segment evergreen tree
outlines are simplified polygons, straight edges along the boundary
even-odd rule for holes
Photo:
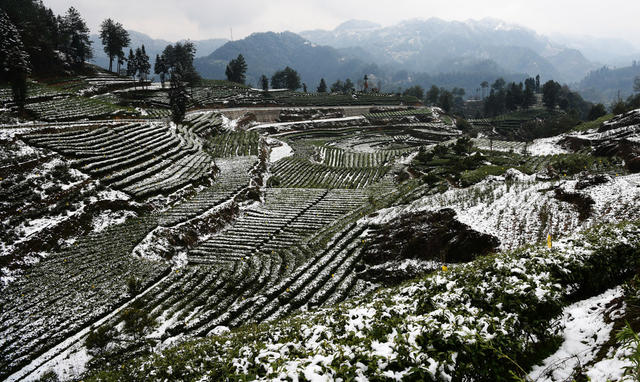
[[[302,92],[307,93],[307,87],[306,83],[304,83],[302,84],[303,90],[304,91]]]
[[[140,49],[136,49],[136,64],[138,72],[139,77],[141,82],[146,80],[150,72],[151,64],[150,66],[149,57],[146,52],[144,45],[142,45]]]
[[[635,92],[640,92],[640,76],[637,76],[636,78],[635,76],[633,88]]]
[[[183,74],[182,73],[183,69],[179,63],[173,70],[171,74],[171,80],[169,93],[170,103],[170,107],[172,115],[172,120],[176,123],[181,123],[186,113],[187,108],[188,96],[182,79]]]
[[[505,106],[507,110],[512,111],[518,110],[516,109],[523,104],[524,96],[523,85],[522,83],[518,84],[511,82],[507,87],[505,95]]]
[[[324,78],[321,78],[319,85],[317,89],[317,92],[320,93],[326,93],[327,91],[327,86],[325,81]]]
[[[529,78],[525,80],[525,86],[523,95],[522,106],[525,109],[527,109],[535,104],[536,100],[535,93],[536,82],[534,78]]]
[[[135,306],[124,309],[120,315],[123,322],[124,322],[123,331],[124,332],[131,335],[135,338],[138,339],[158,324],[156,320],[149,315],[148,312],[137,307]]]
[[[83,68],[85,61],[89,60],[93,58],[93,52],[91,46],[92,41],[90,40],[89,29],[79,13],[74,7],[70,7],[65,15],[62,19],[61,29],[64,42],[63,51],[66,55],[74,68]]]
[[[464,97],[466,93],[467,92],[463,89],[465,88],[459,88],[455,87],[451,90],[452,100],[452,106],[459,110],[463,109],[464,103]]]
[[[161,56],[166,67],[166,73],[170,74],[175,72],[177,67],[180,66],[180,73],[182,77],[182,81],[187,82],[191,87],[199,81],[200,81],[200,77],[194,67],[193,62],[196,53],[196,49],[193,43],[189,41],[181,42],[165,47]]]
[[[102,22],[100,29],[100,36],[104,51],[109,56],[109,71],[112,71],[112,64],[114,59],[123,56],[122,50],[130,44],[130,39],[129,34],[120,23],[115,22],[109,18]]]
[[[440,90],[436,85],[432,85],[432,86],[426,95],[426,100],[429,105],[436,105],[438,102]]]
[[[121,75],[121,68],[124,63],[125,63],[126,59],[124,53],[124,51],[120,51],[117,56],[117,74],[120,75]]]
[[[535,78],[535,89],[536,93],[540,93],[541,91],[540,75],[537,75]]]
[[[129,55],[127,61],[127,68],[126,72],[127,76],[132,77],[134,80],[136,74],[138,70],[136,57],[132,49],[130,49]]]
[[[562,86],[558,83],[552,80],[550,80],[544,84],[542,88],[543,98],[543,104],[549,109],[554,109],[558,104],[560,100],[559,96],[562,89]]]
[[[25,51],[28,55],[34,75],[50,75],[62,72],[64,62],[56,51],[63,51],[60,24],[62,18],[56,16],[51,9],[45,7],[41,1],[33,0],[1,0],[0,5],[0,10],[4,11],[8,19],[17,29]],[[9,24],[3,23],[3,26]]]
[[[593,105],[589,111],[588,120],[591,121],[595,120],[607,114],[606,108],[603,104],[599,103],[600,104]]]
[[[413,96],[421,100],[424,98],[424,90],[421,86],[417,85],[406,89],[403,93],[403,95],[408,96]]]
[[[161,83],[162,88],[164,88],[165,78],[168,71],[164,57],[165,56],[156,55],[156,58],[154,66],[154,73],[159,75]]]
[[[440,93],[438,100],[438,106],[443,109],[446,113],[450,112],[453,106],[454,102],[454,98],[453,94],[449,91],[445,89],[440,89],[439,93]]]
[[[496,116],[502,114],[505,110],[505,103],[506,93],[503,89],[498,91],[491,89],[489,96],[485,100],[484,107],[484,111],[485,115],[490,116]]]
[[[247,65],[244,58],[242,54],[239,54],[237,58],[230,61],[226,68],[225,73],[229,81],[237,83],[244,84],[246,80]]]
[[[19,33],[4,11],[0,10],[0,83],[10,83],[12,89],[13,101],[19,108],[23,109],[27,96],[27,91],[26,80],[31,71],[30,67],[29,56],[25,50]]]
[[[263,74],[263,76],[262,74],[259,81],[261,87],[264,92],[268,92],[269,88],[269,80],[267,76]]]
[[[341,80],[338,80],[332,84],[330,88],[330,89],[332,93],[336,93],[343,92],[344,90],[344,85]]]
[[[498,92],[502,90],[504,90],[505,84],[506,86],[506,81],[502,78],[498,78],[491,86],[492,90]]]
[[[271,81],[271,87],[276,89],[281,88],[285,88],[294,91],[301,87],[300,77],[298,73],[293,69],[287,66],[284,70],[278,71],[272,76]]]
[[[345,81],[343,91],[346,93],[352,93],[355,91],[355,87],[352,81],[348,78]]]

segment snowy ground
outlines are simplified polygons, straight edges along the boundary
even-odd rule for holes
[[[320,122],[325,123],[335,122],[356,121],[366,119],[362,116],[356,116],[352,117],[332,118],[328,119],[314,120],[296,121],[290,122],[270,123],[257,125],[248,130],[253,130],[269,128],[273,127],[278,128],[292,127],[296,125],[312,124]]]
[[[273,138],[269,138],[266,142],[270,145],[278,145],[272,148],[270,153],[269,162],[274,163],[284,158],[292,156],[294,153],[293,149],[287,143]]]
[[[17,372],[7,378],[6,382],[23,380],[26,381],[37,381],[45,373],[53,369],[61,380],[72,380],[77,378],[86,371],[87,362],[91,359],[84,344],[84,341],[92,328],[97,328],[107,322],[133,303],[133,300],[122,305],[94,324],[90,327],[85,328],[79,332],[35,359],[29,364]],[[139,294],[138,298],[142,297],[159,285],[169,276],[165,277]]]
[[[553,238],[570,234],[584,228],[603,223],[608,223],[637,218],[640,214],[640,189],[638,182],[640,178],[638,174],[611,178],[610,182],[580,191],[594,200],[593,215],[584,221],[578,220],[578,213],[573,205],[557,200],[550,188],[557,186],[569,191],[574,190],[577,180],[546,182],[536,181],[534,176],[527,176],[512,170],[520,180],[507,182],[504,177],[491,177],[480,183],[465,189],[452,189],[442,194],[430,195],[417,200],[408,205],[382,210],[371,222],[378,224],[387,222],[400,214],[418,211],[438,210],[444,208],[453,208],[457,213],[458,219],[478,231],[496,236],[501,241],[500,250],[513,249],[525,244],[536,243],[551,234]]]
[[[542,364],[534,367],[528,377],[537,382],[560,382],[570,380],[576,369],[582,367],[593,361],[599,349],[612,335],[613,324],[610,320],[620,316],[622,312],[620,310],[610,311],[608,305],[612,300],[622,297],[622,288],[616,287],[605,292],[600,295],[575,303],[565,308],[558,324],[564,328],[562,334],[564,341],[556,352],[544,360]],[[604,361],[600,361],[598,366],[587,369],[587,373],[594,381],[621,380],[624,366],[629,364],[612,357]],[[608,368],[602,368],[605,364]]]
[[[565,137],[561,135],[556,137],[536,139],[529,147],[528,145],[527,152],[531,155],[549,155],[566,154],[570,152],[563,148],[557,143]]]

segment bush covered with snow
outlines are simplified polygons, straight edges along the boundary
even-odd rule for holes
[[[502,254],[486,256],[448,271],[441,271],[424,278],[331,308],[307,312],[279,322],[242,328],[202,340],[184,343],[149,358],[135,360],[110,371],[99,372],[91,376],[90,380],[138,380],[151,378],[157,380],[325,380],[339,378],[343,380],[483,380],[490,381],[524,375],[526,369],[539,359],[544,348],[553,345],[558,328],[550,325],[570,301],[599,293],[628,276],[640,263],[640,223],[627,223],[615,226],[600,226],[554,244],[553,249],[528,247]]]

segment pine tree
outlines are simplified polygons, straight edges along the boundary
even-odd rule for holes
[[[332,84],[330,88],[331,92],[334,93],[343,92],[344,90],[344,85],[341,80],[338,80]]]
[[[124,63],[126,60],[125,56],[123,51],[120,51],[117,56],[117,74],[120,75],[121,75],[121,67]]]
[[[281,88],[285,88],[291,90],[296,90],[301,87],[300,77],[298,73],[293,69],[287,66],[284,70],[278,71],[272,76],[271,81],[271,87],[276,89]]]
[[[449,112],[453,106],[454,102],[454,98],[452,93],[449,91],[444,89],[440,89],[439,94],[440,94],[438,100],[438,106],[442,108],[445,112]]]
[[[127,59],[127,70],[126,72],[127,76],[132,77],[134,80],[136,74],[138,70],[136,57],[132,49],[130,49],[129,55]]]
[[[225,73],[228,80],[229,81],[237,83],[244,84],[246,80],[247,65],[244,58],[242,54],[239,54],[237,58],[230,61],[226,68]]]
[[[17,29],[9,19],[5,12],[0,9],[0,82],[9,82],[11,85],[14,103],[22,109],[26,101],[27,91],[26,80],[31,71],[28,53],[24,49],[20,35]]]
[[[542,88],[543,96],[543,102],[545,106],[549,109],[554,109],[558,105],[560,93],[563,87],[558,83],[552,80],[550,80],[544,84]]]
[[[66,14],[62,19],[62,23],[61,27],[64,40],[63,50],[74,67],[81,68],[84,66],[84,62],[93,58],[93,52],[91,46],[92,41],[90,40],[89,29],[79,13],[74,7],[70,7]]]
[[[438,102],[440,90],[436,85],[432,85],[432,86],[426,95],[426,101],[431,105],[436,105]]]
[[[319,85],[317,89],[317,92],[322,93],[326,93],[327,91],[327,86],[325,81],[324,78],[321,78]]]
[[[172,120],[176,123],[181,123],[186,113],[188,97],[182,78],[183,74],[182,73],[183,69],[179,63],[171,74],[171,83],[169,92],[170,102],[170,107],[172,114]]]
[[[112,63],[114,59],[123,56],[122,50],[129,45],[130,41],[129,33],[125,30],[121,24],[113,21],[112,19],[108,18],[102,22],[100,29],[100,38],[103,45],[104,52],[109,56],[109,71],[112,71]]]
[[[200,81],[200,77],[194,67],[193,62],[196,53],[196,49],[193,43],[189,41],[182,43],[178,43],[165,47],[161,56],[166,67],[166,73],[173,73],[179,64],[181,68],[180,72],[182,76],[182,80],[192,86]]]
[[[156,55],[156,58],[154,66],[154,73],[159,75],[160,77],[161,84],[162,88],[164,88],[165,78],[167,71],[167,67],[165,61],[164,56]]]
[[[536,100],[535,93],[536,82],[534,78],[529,78],[525,80],[525,86],[522,103],[522,108],[527,109],[535,104]]]
[[[268,92],[269,88],[269,81],[266,75],[263,74],[260,78],[260,82],[262,89],[264,92]]]
[[[25,52],[27,52],[33,73],[37,75],[55,75],[63,69],[65,63],[57,51],[64,52],[60,25],[59,21],[63,19],[57,16],[40,1],[30,0],[0,0],[0,9],[4,11],[8,19],[18,30]]]
[[[146,52],[144,45],[142,45],[141,48],[136,50],[136,56],[137,66],[140,82],[146,81],[149,74],[151,66],[149,61],[149,57]]]
[[[344,84],[344,92],[349,93],[351,93],[355,91],[355,88],[353,82],[348,78],[347,78]]]

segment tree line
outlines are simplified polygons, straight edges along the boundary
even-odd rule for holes
[[[302,88],[303,92],[308,92],[308,87],[306,83],[302,83],[299,73],[287,65],[284,69],[276,71],[270,78],[263,74],[258,81],[258,85],[262,90],[266,92],[270,89],[287,89],[293,91]],[[224,71],[228,81],[245,85],[246,81],[246,72],[248,68],[244,55],[240,54],[234,59],[230,60]],[[341,80],[337,80],[329,87],[323,77],[315,90],[320,93],[325,93],[329,91],[333,93],[344,93],[346,94],[355,92],[355,84],[348,77],[344,82]]]
[[[54,74],[83,71],[85,62],[93,58],[93,52],[89,35],[89,29],[79,13],[74,7],[70,7],[64,15],[55,15],[52,10],[44,6],[41,1],[29,0],[3,0],[0,5],[0,83],[7,83],[11,85],[14,102],[22,109],[27,97],[27,77],[32,74],[37,75]]]

